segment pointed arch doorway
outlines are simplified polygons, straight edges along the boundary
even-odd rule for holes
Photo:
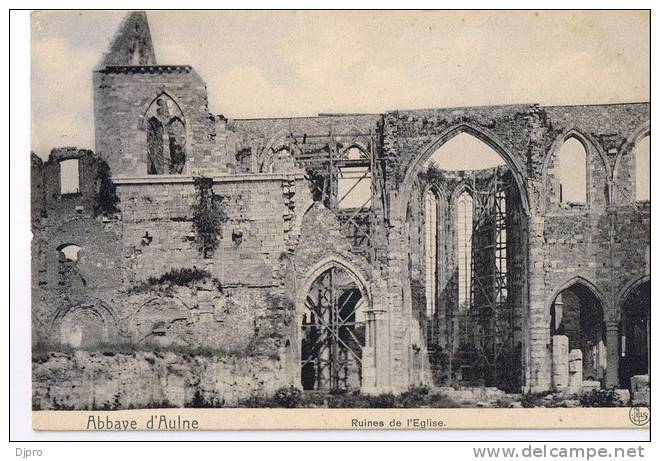
[[[348,271],[337,265],[332,265],[314,280],[307,294],[301,319],[301,383],[304,390],[334,391],[360,388],[362,384],[363,360],[363,351],[367,344],[366,299],[359,285]]]
[[[646,281],[633,288],[625,298],[622,308],[622,325],[620,346],[619,373],[620,384],[624,387],[630,387],[631,377],[638,375],[644,375],[649,373],[650,355],[650,305],[651,294],[650,281]]]

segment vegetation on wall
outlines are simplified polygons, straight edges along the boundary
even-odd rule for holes
[[[321,202],[327,208],[331,208],[331,197],[332,193],[330,187],[331,187],[330,178],[322,173],[327,167],[325,164],[318,169],[310,168],[306,168],[306,175],[309,182],[310,191],[314,202]]]
[[[94,213],[96,217],[100,215],[107,216],[119,212],[118,204],[120,200],[116,193],[116,187],[111,179],[111,170],[108,164],[103,159],[99,159],[96,178],[98,186],[98,190],[95,198]]]
[[[442,170],[433,162],[430,162],[426,169],[419,172],[418,177],[424,182],[429,184],[433,184],[442,181],[445,177]]]
[[[255,396],[239,401],[237,407],[254,408],[418,408],[422,407],[429,408],[453,408],[462,407],[459,403],[440,392],[432,390],[425,386],[412,386],[406,391],[398,395],[387,393],[372,395],[363,394],[359,391],[338,391],[327,393],[306,393],[293,386],[279,388],[272,396]]]
[[[192,268],[174,268],[163,274],[158,277],[154,276],[150,277],[147,280],[132,286],[128,293],[135,293],[144,292],[157,287],[176,286],[189,286],[194,282],[210,280],[220,292],[221,288],[220,281],[213,277],[209,271],[194,267]]]
[[[223,205],[224,197],[213,192],[213,182],[212,178],[200,177],[195,177],[194,181],[197,202],[193,206],[193,215],[192,219],[193,227],[196,236],[195,240],[197,245],[198,251],[206,258],[211,257],[213,252],[218,246],[222,233],[223,225],[228,219]]]

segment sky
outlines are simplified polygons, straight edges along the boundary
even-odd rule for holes
[[[373,113],[387,110],[535,102],[546,105],[581,104],[648,101],[650,61],[649,18],[646,12],[597,11],[515,12],[427,12],[303,11],[263,12],[236,11],[192,12],[149,11],[148,18],[159,64],[191,64],[207,83],[210,112],[233,118],[307,116],[322,113]],[[32,17],[32,150],[45,158],[52,147],[67,146],[94,149],[91,74],[125,13],[90,11],[86,12],[35,12]]]

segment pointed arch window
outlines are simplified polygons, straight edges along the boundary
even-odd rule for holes
[[[185,127],[180,118],[176,116],[169,121],[167,131],[170,159],[170,173],[181,174],[185,165]]]
[[[152,103],[146,113],[147,149],[147,173],[151,175],[166,174],[182,174],[184,169],[186,160],[186,130],[185,119],[178,105],[167,94],[162,94]]]
[[[570,137],[563,142],[558,154],[560,176],[559,193],[561,203],[567,205],[585,205],[587,202],[588,177],[587,172],[587,165],[588,157],[586,147],[581,141],[574,137]]]
[[[459,309],[466,309],[469,305],[471,299],[472,253],[473,215],[473,200],[471,195],[467,192],[463,192],[460,196],[457,203],[457,250],[458,262],[458,293]]]
[[[425,284],[426,288],[426,314],[429,318],[433,316],[436,310],[437,296],[438,271],[437,250],[437,235],[438,221],[437,217],[438,199],[436,195],[432,190],[428,190],[425,199],[425,232],[426,262],[425,266],[426,282]]]
[[[636,201],[650,201],[650,136],[646,135],[635,145],[635,193]]]

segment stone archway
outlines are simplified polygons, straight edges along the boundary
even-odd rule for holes
[[[312,272],[304,289],[304,299],[299,306],[300,380],[300,384],[304,390],[337,391],[362,388],[365,363],[371,368],[369,328],[369,297],[363,281],[347,266],[335,261],[330,261]]]
[[[53,322],[53,330],[54,340],[59,343],[74,348],[95,348],[110,343],[115,340],[118,333],[118,319],[113,309],[98,299],[90,298],[73,304],[59,311],[56,315]]]
[[[553,381],[555,388],[560,389],[569,384],[568,372],[575,374],[574,385],[580,385],[584,381],[598,381],[604,384],[607,374],[607,332],[605,320],[606,305],[600,291],[587,281],[578,277],[562,285],[553,298],[550,308],[550,332],[553,354],[552,360],[553,372]]]
[[[526,319],[529,297],[527,281],[529,208],[522,167],[518,159],[484,129],[467,123],[461,123],[446,130],[432,142],[407,166],[405,178],[400,185],[398,211],[394,208],[393,216],[402,215],[402,272],[409,274],[410,282],[403,285],[404,305],[410,319],[413,341],[424,345],[427,356],[436,382],[497,386],[511,391],[520,389],[523,382]],[[429,220],[428,212],[416,205],[424,199],[419,195],[434,186],[451,192],[447,210],[439,220],[429,216],[443,229],[424,239],[422,231]],[[442,338],[437,335],[416,338],[417,331],[424,332],[434,320],[427,315],[429,294],[442,293],[443,321]],[[435,289],[428,284],[438,281],[439,270],[429,262],[431,258],[446,272]],[[458,200],[467,189],[469,200]],[[440,258],[434,248],[445,248]],[[442,163],[440,158],[453,160]],[[458,211],[469,208],[469,213]]]
[[[644,278],[628,290],[621,307],[621,324],[619,352],[619,381],[621,386],[630,387],[632,376],[649,374],[650,368],[650,302],[651,291],[650,280]]]
[[[137,344],[161,348],[166,348],[172,346],[190,346],[192,342],[192,320],[189,308],[178,298],[171,296],[159,296],[147,300],[132,316],[131,320],[134,339]]]
[[[520,193],[523,210],[528,215],[530,211],[528,193],[524,179],[525,175],[525,168],[521,163],[504,145],[497,137],[486,130],[471,123],[461,122],[447,129],[424,147],[416,157],[410,162],[405,170],[405,175],[401,183],[401,187],[398,195],[399,199],[398,204],[393,210],[394,218],[404,218],[406,209],[417,174],[424,169],[426,162],[446,143],[460,134],[465,133],[478,139],[495,151],[504,161],[510,170]]]

